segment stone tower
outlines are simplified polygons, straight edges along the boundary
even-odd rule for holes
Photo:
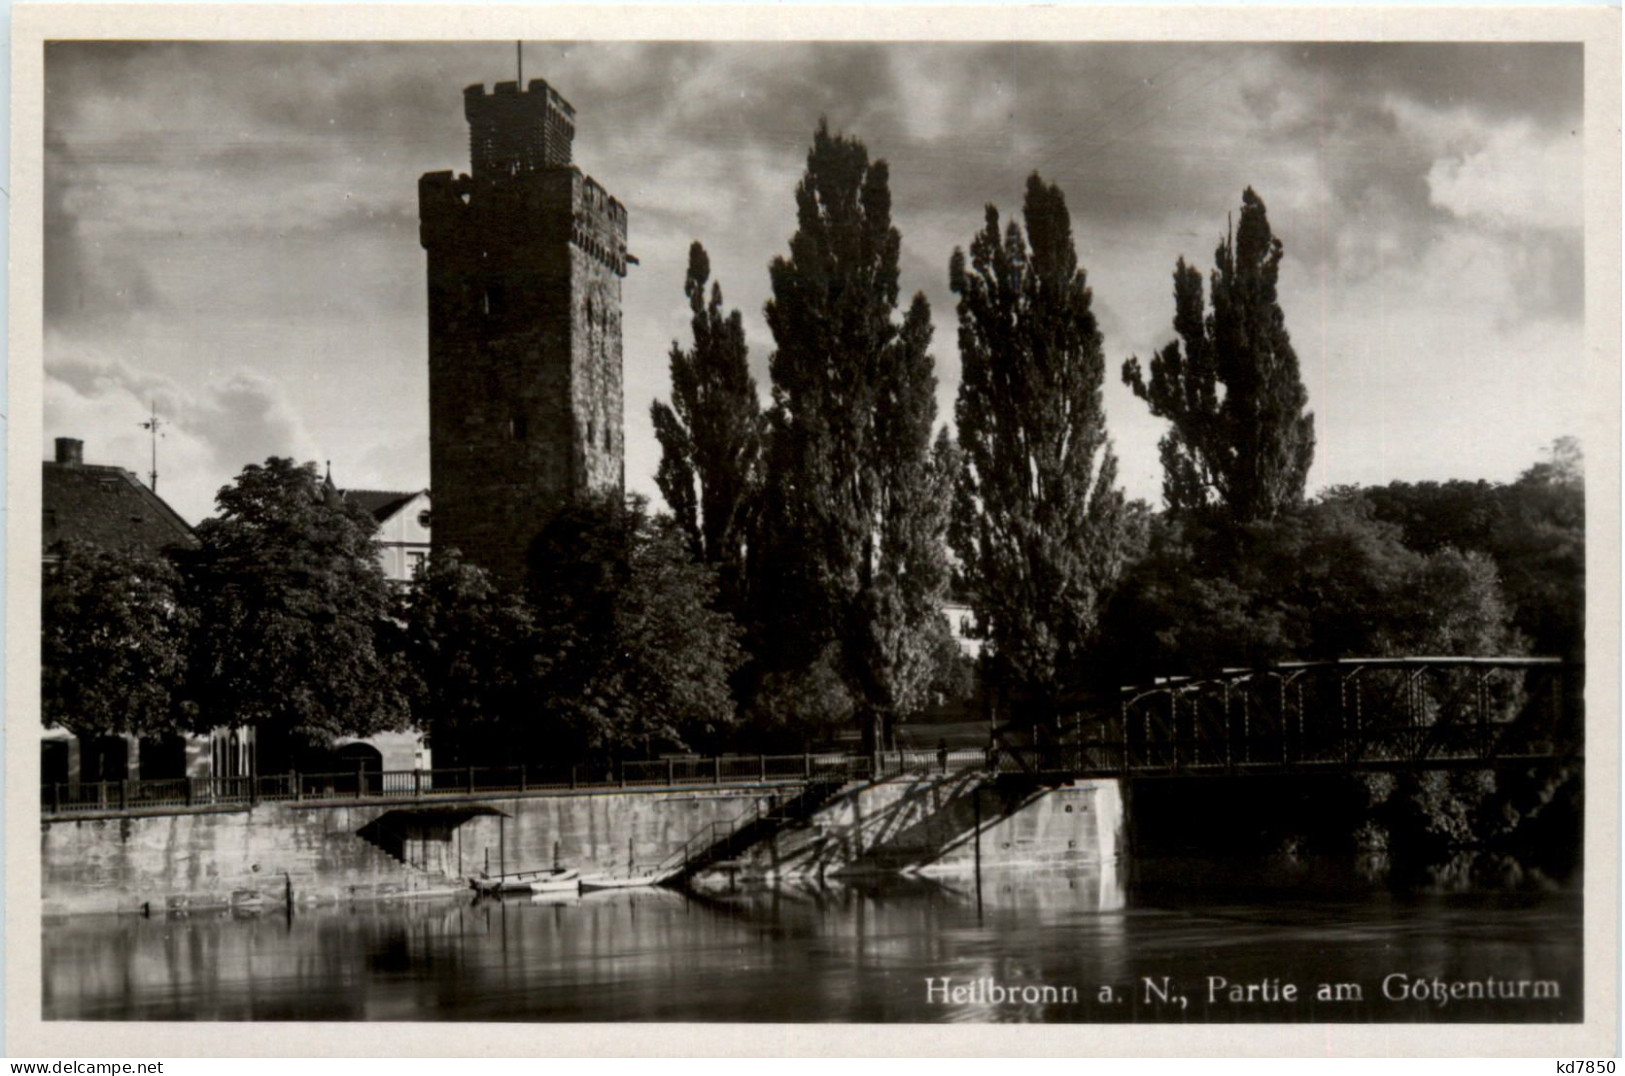
[[[532,80],[524,89],[514,82],[469,86],[464,92],[472,174],[426,173],[419,181],[420,241],[427,252],[432,540],[435,548],[453,548],[509,586],[523,583],[527,547],[557,505],[586,491],[619,491],[624,486],[621,285],[627,266],[625,207],[570,162],[575,110],[543,80]]]

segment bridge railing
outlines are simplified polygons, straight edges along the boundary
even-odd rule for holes
[[[262,802],[320,802],[356,799],[425,799],[454,796],[767,783],[804,783],[823,780],[864,780],[986,765],[987,753],[978,749],[948,751],[911,750],[882,752],[874,757],[832,752],[812,752],[790,755],[738,755],[635,760],[599,765],[467,767],[388,771],[361,768],[342,772],[291,772],[235,777],[200,777],[46,784],[42,789],[42,810],[49,815],[250,805]]]
[[[1259,670],[1234,670],[1204,678],[1178,678],[1124,691],[1117,713],[1079,717],[1065,742],[1026,746],[1004,743],[992,750],[905,749],[861,756],[839,752],[670,758],[595,765],[470,767],[399,771],[358,769],[335,773],[298,773],[45,784],[41,808],[46,816],[250,804],[265,801],[391,800],[573,790],[880,779],[909,774],[966,770],[1126,777],[1297,768],[1410,766],[1578,755],[1583,741],[1582,668],[1550,658],[1441,658],[1425,657],[1287,664]]]
[[[317,802],[352,799],[424,799],[436,797],[599,789],[700,786],[736,783],[800,782],[824,777],[855,778],[872,773],[871,760],[838,753],[805,753],[793,755],[755,755],[638,760],[599,765],[467,767],[387,771],[362,768],[341,772],[291,772],[234,777],[201,777],[49,783],[42,787],[42,809],[46,815],[247,805],[263,802]]]
[[[1095,741],[1099,750],[1120,752],[1112,772],[1131,775],[1293,767],[1431,765],[1577,754],[1584,736],[1579,667],[1553,658],[1474,658],[1414,657],[1295,663],[1258,670],[1234,670],[1204,678],[1178,678],[1124,691],[1119,715],[1092,718],[1078,739]]]

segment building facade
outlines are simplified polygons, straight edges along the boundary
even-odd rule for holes
[[[429,490],[407,491],[345,490],[344,498],[358,504],[370,513],[379,526],[375,536],[379,549],[379,560],[385,576],[402,587],[410,582],[417,570],[425,564],[431,548],[431,506]]]
[[[358,504],[371,514],[379,527],[375,535],[379,561],[385,575],[396,587],[407,587],[430,553],[432,517],[429,490],[408,491],[345,490],[343,498]],[[358,768],[388,771],[432,769],[432,752],[420,730],[408,730],[379,733],[369,737],[339,737],[333,744],[334,767],[346,773]]]
[[[509,586],[523,582],[529,544],[561,502],[587,492],[619,492],[624,485],[621,283],[628,265],[626,208],[571,162],[575,110],[542,79],[523,86],[511,81],[465,89],[464,112],[470,127],[471,174],[427,173],[419,180],[420,240],[427,253],[431,474],[436,504],[432,542],[453,549]]]

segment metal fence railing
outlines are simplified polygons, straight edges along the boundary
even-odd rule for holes
[[[357,799],[416,800],[472,795],[545,793],[575,790],[646,789],[751,783],[775,784],[883,778],[907,774],[987,765],[988,755],[983,750],[933,751],[883,751],[875,757],[834,753],[684,757],[551,767],[466,767],[400,771],[365,769],[325,773],[289,772],[236,777],[197,777],[46,784],[42,789],[42,812],[48,815],[253,805],[262,802],[319,802]]]

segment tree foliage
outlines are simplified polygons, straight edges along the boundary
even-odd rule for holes
[[[1025,232],[1013,221],[1002,232],[997,209],[987,206],[985,226],[971,244],[969,261],[956,249],[949,281],[958,303],[962,379],[955,409],[961,458],[950,537],[997,681],[1038,704],[1075,688],[1085,656],[1096,639],[1103,603],[1130,553],[1130,527],[1102,412],[1103,353],[1085,273],[1078,263],[1064,194],[1034,173],[1028,181],[1024,206]]]
[[[693,558],[681,528],[668,518],[650,518],[641,500],[593,498],[566,504],[542,530],[531,549],[529,595],[537,630],[538,675],[532,698],[539,718],[522,732],[532,756],[612,758],[626,752],[686,748],[712,741],[736,722],[728,680],[742,661],[734,619],[716,609],[716,569]]]
[[[1526,645],[1514,626],[1493,560],[1480,553],[1447,548],[1424,554],[1405,547],[1399,528],[1377,518],[1368,502],[1341,495],[1313,504],[1273,521],[1238,525],[1225,520],[1163,517],[1155,527],[1149,554],[1130,571],[1107,616],[1110,657],[1103,663],[1125,682],[1139,682],[1158,675],[1200,673],[1233,666],[1257,666],[1286,660],[1436,654],[1484,656],[1523,652]]]
[[[523,598],[500,591],[482,569],[463,561],[454,550],[437,550],[412,582],[404,602],[403,633],[414,726],[426,733],[440,765],[464,765],[493,757],[520,738],[525,725],[540,719],[530,694],[540,671],[535,620]]]
[[[765,670],[750,697],[743,727],[744,745],[763,750],[791,750],[834,737],[839,731],[852,726],[859,708],[842,674],[840,646],[832,641],[810,659],[781,669]]]
[[[1333,491],[1332,496],[1354,497],[1368,501],[1377,518],[1399,527],[1405,546],[1428,555],[1447,548],[1484,555],[1494,561],[1515,625],[1537,653],[1573,657],[1581,655],[1584,635],[1585,503],[1578,443],[1565,437],[1552,445],[1548,459],[1532,465],[1512,484],[1467,481],[1398,483],[1364,489]]]
[[[689,300],[693,345],[686,351],[674,342],[670,351],[671,405],[655,400],[650,415],[663,453],[655,480],[695,556],[717,567],[727,606],[738,610],[744,581],[744,558],[760,473],[762,419],[754,380],[749,374],[743,322],[737,309],[724,315],[721,288],[713,284],[707,301],[706,288],[710,275],[709,259],[701,243],[692,243],[685,292]]]
[[[81,738],[113,734],[154,734],[183,729],[190,723],[184,697],[188,642],[197,618],[181,600],[179,576],[171,562],[152,554],[108,550],[77,542],[64,542],[58,559],[45,574],[42,598],[41,679],[42,717],[47,726],[62,726]]]
[[[1307,396],[1276,292],[1283,246],[1271,231],[1263,201],[1249,188],[1244,192],[1239,227],[1217,247],[1211,281],[1211,312],[1205,311],[1201,273],[1180,259],[1174,272],[1177,339],[1152,359],[1148,381],[1135,357],[1123,364],[1123,379],[1156,415],[1172,423],[1160,446],[1164,475],[1164,498],[1170,510],[1185,511],[1220,503],[1239,521],[1270,520],[1301,502],[1315,444],[1313,416],[1306,412]]]
[[[391,590],[377,558],[372,517],[318,479],[314,464],[273,457],[261,465],[250,465],[217,494],[218,514],[197,527],[200,548],[189,557],[187,590],[199,619],[191,660],[192,688],[203,720],[212,725],[255,724],[266,737],[321,744],[340,734],[363,736],[404,726],[409,717]]]
[[[886,162],[870,160],[862,142],[834,135],[821,123],[796,192],[798,224],[787,257],[776,257],[770,268],[772,295],[765,312],[776,346],[770,365],[773,384],[759,607],[763,634],[775,642],[767,662],[773,670],[793,668],[837,642],[841,676],[867,715],[905,715],[923,705],[930,676],[922,671],[947,574],[942,538],[946,525],[945,488],[931,448],[935,403],[929,306],[920,294],[897,322],[900,237],[892,222]]]

